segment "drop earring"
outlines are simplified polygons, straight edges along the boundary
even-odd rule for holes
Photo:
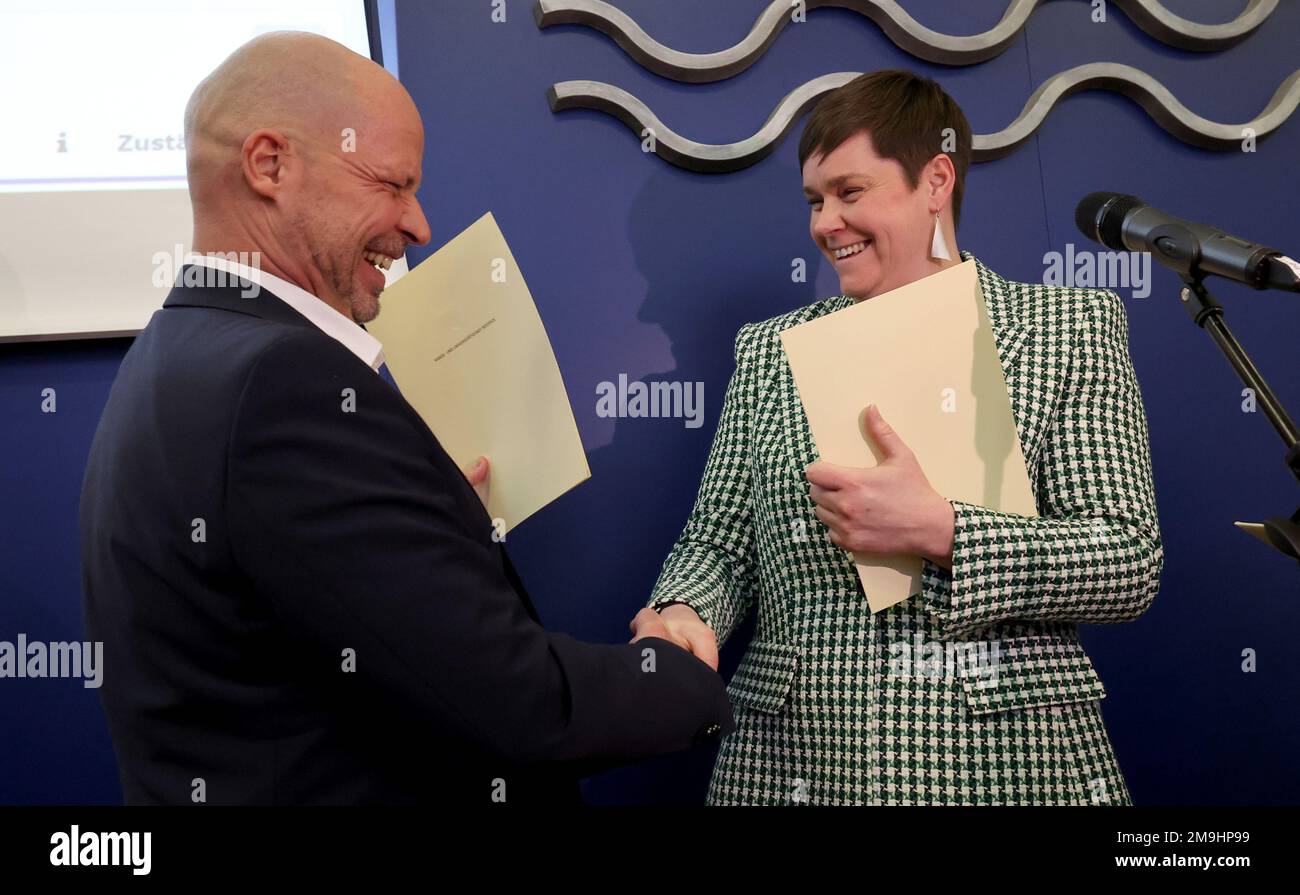
[[[952,260],[950,251],[943,234],[941,226],[939,213],[935,213],[935,224],[930,253],[931,258],[935,260],[946,261]]]

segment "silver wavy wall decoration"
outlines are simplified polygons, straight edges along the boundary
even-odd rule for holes
[[[972,160],[979,163],[1008,155],[1030,138],[1059,100],[1083,90],[1105,90],[1120,93],[1140,105],[1162,128],[1181,140],[1209,150],[1239,149],[1248,129],[1257,140],[1276,130],[1300,106],[1300,69],[1284,80],[1263,110],[1254,119],[1238,125],[1213,122],[1190,111],[1164,85],[1142,70],[1115,63],[1090,63],[1053,75],[1034,92],[1019,115],[1001,132],[974,136]],[[840,72],[813,79],[798,87],[781,100],[762,127],[753,136],[731,144],[704,144],[689,140],[669,128],[638,98],[615,86],[597,81],[575,80],[552,85],[547,96],[553,111],[577,108],[597,109],[621,120],[639,136],[648,129],[654,136],[655,154],[678,167],[705,173],[726,173],[749,167],[769,155],[799,116],[825,94],[858,76],[859,72]]]
[[[701,83],[727,79],[749,68],[767,51],[790,20],[797,1],[774,0],[764,9],[747,36],[733,47],[713,53],[695,54],[676,51],[651,38],[630,16],[604,0],[538,0],[533,13],[540,29],[561,24],[582,24],[606,34],[645,68],[661,76],[684,82]],[[916,21],[894,0],[803,0],[806,11],[830,7],[846,9],[870,18],[894,43],[915,57],[934,63],[958,66],[980,63],[1001,54],[1018,35],[1042,0],[1012,0],[998,24],[984,33],[969,36],[949,35],[929,29]],[[1278,5],[1278,0],[1250,0],[1246,8],[1231,22],[1215,25],[1200,24],[1175,15],[1156,0],[1109,0],[1151,37],[1183,50],[1209,52],[1232,46],[1256,30]]]

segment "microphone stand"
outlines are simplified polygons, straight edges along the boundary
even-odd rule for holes
[[[1225,322],[1223,308],[1205,287],[1199,265],[1201,254],[1199,239],[1190,231],[1173,223],[1153,229],[1148,239],[1162,263],[1176,271],[1185,284],[1179,295],[1184,307],[1194,323],[1209,333],[1243,382],[1254,394],[1259,405],[1287,446],[1285,463],[1300,482],[1300,431]],[[1263,525],[1269,544],[1284,554],[1300,561],[1300,507],[1289,518],[1278,516],[1265,520]]]

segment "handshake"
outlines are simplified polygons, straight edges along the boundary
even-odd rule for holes
[[[719,662],[717,641],[714,631],[702,621],[694,609],[683,603],[675,603],[666,606],[658,612],[650,608],[643,609],[634,617],[629,626],[632,633],[632,644],[645,637],[656,637],[670,641],[690,653],[717,672]]]

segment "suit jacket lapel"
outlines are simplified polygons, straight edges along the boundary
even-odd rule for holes
[[[1059,358],[1050,345],[1040,345],[1041,335],[1023,305],[1024,285],[1010,282],[976,260],[980,285],[1001,363],[1012,410],[1033,489],[1037,494],[1037,473],[1042,437],[1060,380]]]
[[[1029,324],[1018,314],[1013,302],[1009,282],[975,259],[979,284],[1005,376],[1010,380],[1017,377],[1019,372],[1017,362],[1030,330]],[[974,258],[967,253],[963,253],[963,257]]]

